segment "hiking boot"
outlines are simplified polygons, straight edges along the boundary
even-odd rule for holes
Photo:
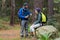
[[[25,35],[25,37],[28,37],[28,35]]]

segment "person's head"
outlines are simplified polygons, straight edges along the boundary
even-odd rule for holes
[[[28,8],[28,3],[24,3],[23,6],[24,8]]]
[[[35,13],[37,14],[41,12],[40,8],[35,8]]]

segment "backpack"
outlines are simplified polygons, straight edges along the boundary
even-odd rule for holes
[[[20,16],[18,12],[18,18],[21,19],[19,16]],[[24,10],[21,11],[23,11],[22,15],[24,15]]]
[[[41,16],[42,20],[40,21],[44,22],[47,22],[47,18],[45,14],[42,12],[41,11]]]

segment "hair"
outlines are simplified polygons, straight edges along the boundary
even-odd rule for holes
[[[41,11],[41,9],[39,8],[35,8],[35,11],[36,9],[39,14]]]

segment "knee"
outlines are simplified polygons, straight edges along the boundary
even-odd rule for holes
[[[33,29],[33,25],[32,27],[31,25],[30,30]]]
[[[30,32],[33,32],[34,29],[31,25],[30,30]]]

